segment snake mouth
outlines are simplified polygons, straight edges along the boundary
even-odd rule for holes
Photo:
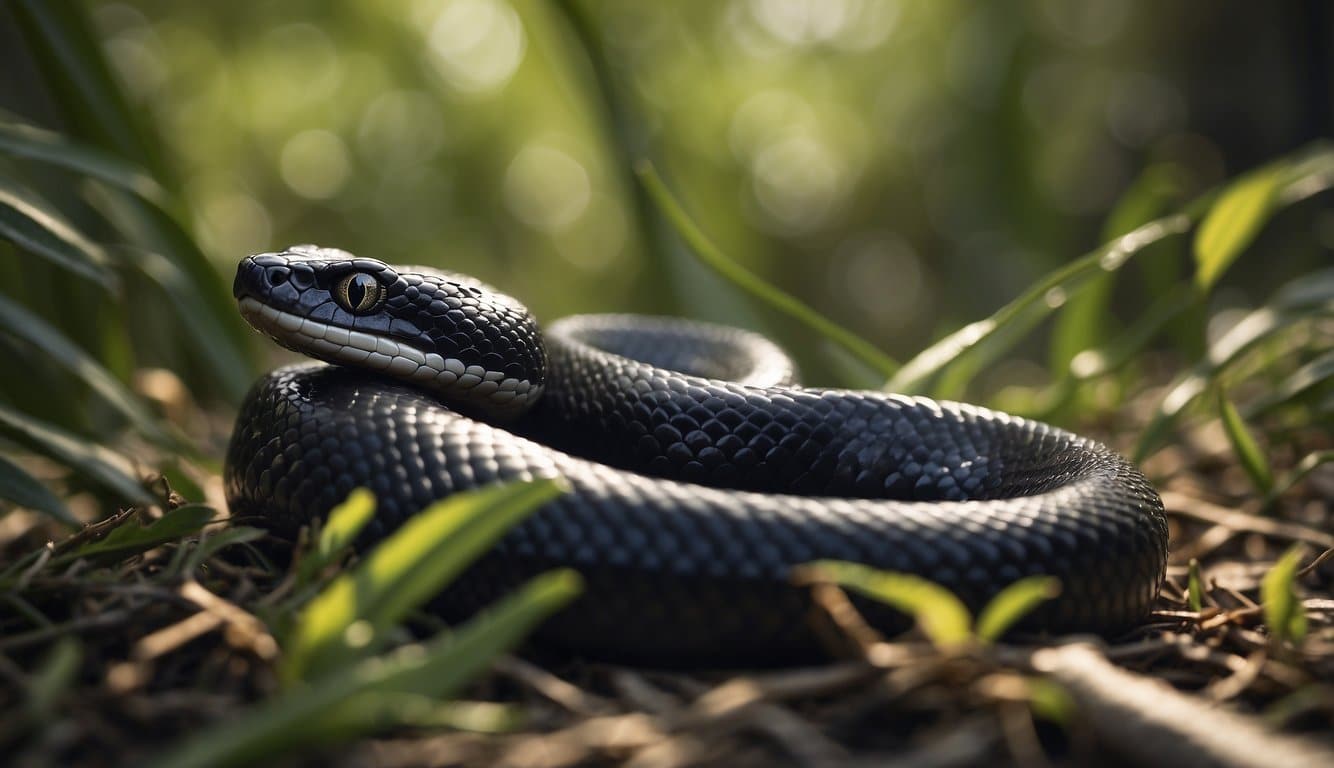
[[[434,353],[423,353],[406,343],[382,336],[353,330],[281,310],[250,296],[241,296],[238,300],[239,311],[250,325],[283,346],[328,362],[376,371],[436,392],[454,401],[481,405],[498,414],[519,414],[542,394],[542,386],[473,364]]]

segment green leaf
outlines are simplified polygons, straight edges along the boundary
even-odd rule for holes
[[[1018,580],[1006,587],[993,598],[980,613],[976,625],[976,635],[981,641],[990,642],[997,640],[1017,622],[1043,602],[1055,598],[1060,592],[1060,581],[1054,577],[1044,576],[1033,576]]]
[[[373,519],[375,508],[375,497],[369,489],[359,488],[352,491],[344,502],[331,510],[313,550],[305,554],[298,567],[297,584],[308,584],[314,576],[326,567],[340,558],[363,528]]]
[[[817,561],[801,567],[803,571],[816,579],[832,582],[890,606],[915,618],[922,630],[935,646],[945,648],[966,643],[972,638],[972,618],[968,610],[960,600],[943,587],[915,575],[878,570],[862,564],[840,561]]]
[[[161,445],[171,445],[175,443],[159,425],[157,419],[109,372],[89,354],[44,320],[0,294],[0,331],[6,331],[30,344],[58,365],[72,373],[123,416],[140,434]]]
[[[365,696],[417,696],[442,699],[450,696],[489,665],[496,656],[513,648],[539,622],[577,596],[583,585],[574,571],[562,570],[539,576],[453,633],[441,633],[423,646],[409,646],[388,654],[338,667],[309,684],[297,684],[288,691],[248,709],[241,716],[222,722],[196,735],[151,763],[152,768],[207,768],[264,763],[301,746],[345,742],[373,729],[388,727],[394,711],[374,706],[363,713],[356,704],[375,701]]]
[[[1203,589],[1199,561],[1195,558],[1191,558],[1189,562],[1188,579],[1188,602],[1192,611],[1199,612],[1203,610]]]
[[[102,150],[73,141],[57,133],[26,124],[0,122],[0,153],[36,160],[103,181],[135,194],[160,207],[166,205],[166,193],[155,180],[140,168]]]
[[[1272,638],[1277,642],[1287,641],[1298,645],[1305,636],[1307,625],[1305,612],[1295,589],[1295,582],[1302,555],[1302,547],[1299,543],[1287,551],[1264,577],[1261,584],[1261,596],[1267,624]]]
[[[200,505],[185,505],[166,512],[160,518],[145,526],[135,524],[132,516],[127,515],[124,522],[101,539],[87,543],[72,552],[54,558],[52,563],[63,563],[83,558],[94,557],[120,560],[196,533],[212,520],[216,513],[212,508]]]
[[[18,506],[42,513],[70,527],[77,528],[81,526],[81,522],[67,509],[61,500],[41,483],[15,464],[0,456],[0,498],[13,503]]]
[[[986,319],[969,324],[936,342],[903,365],[885,386],[887,390],[912,394],[923,392],[931,380],[962,356],[984,345],[990,347],[993,356],[1003,352],[990,342],[1015,324],[1030,323],[1064,304],[1066,300],[1095,276],[1116,271],[1149,245],[1186,231],[1192,222],[1189,216],[1178,214],[1155,220],[1046,275],[1017,298]],[[1011,344],[1018,336],[1010,335],[1003,340]]]
[[[287,649],[286,680],[315,679],[375,651],[387,641],[391,630],[412,610],[431,598],[512,526],[565,489],[563,481],[545,479],[494,486],[452,496],[436,503],[411,518],[367,555],[353,572],[340,575],[304,608]]]
[[[22,250],[47,259],[63,268],[87,278],[97,284],[114,285],[111,274],[106,268],[106,258],[99,247],[87,239],[59,216],[34,194],[19,190],[0,178],[0,238],[10,241]]]
[[[1063,725],[1069,724],[1077,709],[1076,704],[1066,689],[1058,682],[1045,678],[1027,678],[1029,707],[1033,714],[1047,721]]]
[[[122,499],[144,505],[153,505],[155,501],[142,484],[118,468],[116,454],[108,449],[84,438],[73,435],[0,404],[0,431],[5,431],[30,448],[77,471],[88,479]]]
[[[1274,210],[1278,193],[1284,180],[1291,171],[1286,164],[1279,163],[1248,174],[1238,179],[1222,192],[1199,227],[1194,240],[1194,253],[1196,264],[1196,282],[1201,292],[1208,292],[1220,276],[1253,241]]]
[[[1273,475],[1262,451],[1234,406],[1219,389],[1217,404],[1226,435],[1240,464],[1261,492],[1266,494],[1273,486]]]
[[[637,166],[636,171],[639,181],[658,208],[673,225],[693,254],[705,265],[750,296],[799,323],[830,342],[840,347],[866,365],[889,377],[898,369],[898,363],[867,341],[835,323],[798,299],[767,282],[726,255],[702,231],[667,187],[651,163],[644,161]]]

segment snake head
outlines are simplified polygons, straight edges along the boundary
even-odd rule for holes
[[[332,363],[375,371],[435,392],[448,402],[482,411],[503,421],[525,411],[540,396],[544,383],[545,359],[539,329],[526,308],[511,298],[471,278],[420,267],[397,267],[335,249],[300,244],[281,252],[251,255],[240,262],[232,290],[242,315],[253,327],[287,348]]]

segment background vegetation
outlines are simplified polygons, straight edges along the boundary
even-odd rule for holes
[[[127,650],[48,643],[102,626],[120,627],[122,646],[177,619],[128,602],[118,625],[108,604],[69,606],[95,580],[145,580],[193,605],[183,588],[206,575],[261,620],[250,626],[255,670],[228,678],[233,704],[287,691],[259,720],[342,678],[301,677],[312,606],[334,604],[344,539],[312,541],[313,565],[286,575],[249,547],[258,532],[220,522],[219,461],[234,407],[252,379],[277,358],[235,316],[227,286],[241,255],[313,241],[394,262],[428,263],[472,273],[524,299],[543,319],[586,310],[670,313],[747,325],[771,334],[796,353],[809,383],[856,385],[973,399],[1100,433],[1141,460],[1169,492],[1269,516],[1262,524],[1176,514],[1264,537],[1243,545],[1178,525],[1170,594],[1195,629],[1229,604],[1188,560],[1240,556],[1267,573],[1293,539],[1326,549],[1334,414],[1334,212],[1324,191],[1334,184],[1334,12],[1326,2],[1157,4],[1134,0],[984,4],[935,0],[744,0],[658,4],[442,0],[252,3],[11,1],[0,11],[0,330],[0,505],[0,585],[0,671],[38,721],[90,679],[122,693],[166,684],[135,656],[140,683],[119,688],[106,666]],[[1258,574],[1234,590],[1265,604],[1272,636],[1319,659],[1303,622],[1326,626],[1331,608],[1293,602],[1300,553],[1262,591]],[[424,710],[420,700],[449,692],[351,686],[345,695],[379,695],[357,729],[388,721],[454,726],[483,710]],[[456,668],[475,669],[578,587],[552,580],[489,651]],[[175,755],[223,760],[272,744],[238,742],[224,733]],[[227,547],[268,577],[262,598],[245,591],[217,554]],[[287,732],[314,742],[347,712],[318,711]],[[1290,678],[1284,690],[1334,714],[1329,691]],[[374,621],[377,653],[411,607]],[[1309,589],[1329,586],[1315,563],[1302,570]],[[339,627],[370,620],[332,609]]]

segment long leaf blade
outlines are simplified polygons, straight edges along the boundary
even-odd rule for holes
[[[1261,449],[1234,406],[1220,389],[1218,397],[1218,410],[1227,437],[1239,462],[1261,493],[1268,493],[1273,486],[1273,474]]]
[[[98,485],[126,500],[145,505],[153,504],[154,500],[141,484],[118,468],[112,450],[75,436],[32,418],[0,403],[0,427],[31,448],[78,471]]]
[[[439,592],[447,583],[514,524],[563,490],[563,481],[546,479],[495,486],[452,496],[418,513],[365,557],[354,572],[341,575],[306,606],[299,619],[292,638],[285,673],[288,679],[311,679],[376,650],[408,612]]]
[[[1199,227],[1193,244],[1196,264],[1196,283],[1202,292],[1207,292],[1227,269],[1255,238],[1274,210],[1279,190],[1289,170],[1285,164],[1280,163],[1243,176],[1223,191]]]
[[[98,283],[110,283],[110,274],[106,268],[106,259],[100,248],[82,235],[34,195],[25,193],[0,179],[0,239],[8,240],[24,251],[44,258],[64,268]]]
[[[0,456],[0,498],[27,509],[42,513],[68,526],[77,528],[81,525],[80,521],[69,511],[61,500],[41,483],[15,464]]]
[[[172,442],[149,411],[108,371],[90,355],[58,330],[20,305],[0,294],[0,329],[28,342],[47,356],[55,363],[72,373],[117,411],[144,436],[160,444]]]
[[[22,123],[0,122],[0,152],[15,157],[31,159],[103,181],[135,194],[161,207],[166,204],[166,193],[158,183],[142,169],[102,150],[73,141],[58,133]]]
[[[893,375],[899,364],[869,342],[835,323],[809,306],[759,277],[725,254],[711,241],[691,218],[650,163],[644,161],[636,169],[639,180],[655,204],[671,223],[694,255],[706,266],[753,298],[800,323],[820,336],[843,349],[860,361],[886,377]]]
[[[1035,313],[1047,314],[1062,303],[1051,299],[1056,295],[1069,296],[1094,276],[1116,270],[1149,245],[1186,231],[1189,227],[1191,219],[1183,213],[1155,220],[1080,258],[1046,275],[1017,298],[986,319],[974,322],[941,339],[907,362],[886,385],[886,389],[906,393],[921,393],[929,381],[963,355],[982,345],[1014,323]]]
[[[817,561],[801,567],[802,581],[828,581],[847,588],[892,607],[915,618],[922,630],[935,646],[947,648],[968,642],[972,636],[972,618],[970,612],[958,598],[943,587],[915,575],[878,570],[862,564],[842,561]]]
[[[442,698],[450,696],[494,659],[517,644],[534,626],[578,595],[582,585],[577,573],[562,570],[543,574],[468,623],[456,633],[438,635],[423,647],[412,647],[336,669],[311,684],[298,686],[192,738],[151,763],[152,768],[204,768],[251,764],[303,746],[346,741],[386,722],[359,717],[348,708],[359,696],[394,693]]]
[[[1305,612],[1294,588],[1302,554],[1302,545],[1298,544],[1287,551],[1261,581],[1261,594],[1267,625],[1275,642],[1287,641],[1296,644],[1304,638],[1307,627]]]
[[[979,615],[976,626],[976,636],[985,643],[997,640],[1016,623],[1042,603],[1060,594],[1060,581],[1054,577],[1044,576],[1034,576],[1021,579],[1004,588],[986,605]]]
[[[57,558],[57,562],[66,562],[81,558],[92,557],[122,559],[197,532],[217,514],[212,508],[200,505],[186,505],[168,511],[160,518],[145,526],[135,524],[132,517],[127,516],[126,521],[99,540],[89,542],[78,549]]]

